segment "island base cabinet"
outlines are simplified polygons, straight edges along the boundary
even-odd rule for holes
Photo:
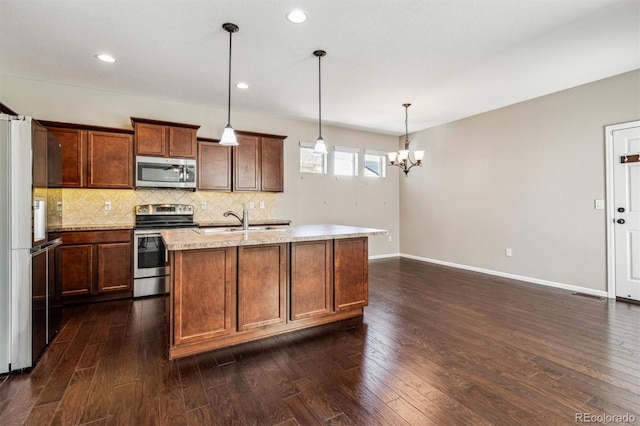
[[[237,252],[235,247],[207,249],[171,252],[170,260],[172,275],[171,299],[173,316],[171,330],[171,338],[173,345],[181,345],[201,342],[230,334],[235,328],[235,301]]]
[[[291,243],[291,293],[290,300],[291,320],[297,320],[329,314],[332,310],[333,286],[333,241],[328,239],[323,241],[315,241]]]
[[[238,248],[238,332],[264,326],[285,322],[285,288],[287,272],[287,244],[275,244],[274,245],[242,246]]]
[[[368,305],[368,238],[358,238],[336,239],[334,245],[335,279],[335,311],[343,311]]]
[[[276,335],[362,316],[368,300],[368,238],[347,238],[332,240],[315,240],[204,249],[170,251],[171,289],[167,304],[167,325],[169,329],[169,358],[174,359],[248,342]]]

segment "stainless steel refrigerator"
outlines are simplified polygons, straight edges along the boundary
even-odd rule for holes
[[[54,266],[54,248],[60,244],[60,239],[49,241],[47,229],[47,131],[30,117],[20,117],[0,114],[0,374],[31,367],[57,332],[61,318],[61,306],[55,285]]]

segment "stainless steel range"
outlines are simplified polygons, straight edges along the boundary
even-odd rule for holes
[[[172,204],[151,204],[136,206],[135,212],[136,216],[136,222],[134,232],[134,242],[136,249],[134,253],[134,288],[133,293],[134,297],[140,297],[168,293],[170,267],[168,263],[168,254],[161,237],[160,232],[164,230],[180,228],[196,228],[193,218],[194,209],[192,205]]]

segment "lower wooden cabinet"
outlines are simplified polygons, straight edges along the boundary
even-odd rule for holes
[[[171,268],[171,289],[167,304],[167,323],[169,338],[169,357],[173,359],[263,338],[292,331],[360,316],[368,302],[368,238],[332,239],[246,246],[170,251],[169,256]]]
[[[334,244],[335,280],[334,286],[335,296],[335,311],[343,311],[368,305],[368,238],[360,238],[337,239]]]
[[[173,321],[172,328],[173,332],[172,341],[175,345],[195,343],[230,334],[235,330],[236,276],[236,246],[226,248],[179,251],[171,256],[172,279]]]
[[[291,243],[291,281],[290,314],[291,320],[298,320],[327,314],[332,311],[333,286],[333,240],[298,242]]]
[[[132,230],[115,230],[113,231],[84,231],[55,233],[52,237],[61,237],[63,244],[56,248],[56,274],[64,303],[71,303],[132,297]]]
[[[238,247],[238,330],[242,331],[273,324],[285,322],[285,286],[287,274],[287,244],[273,244],[275,245],[242,246]]]

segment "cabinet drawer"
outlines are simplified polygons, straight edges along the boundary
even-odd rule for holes
[[[64,245],[75,244],[109,243],[110,242],[130,242],[132,239],[132,230],[106,230],[104,231],[76,231],[62,232],[60,235]]]

